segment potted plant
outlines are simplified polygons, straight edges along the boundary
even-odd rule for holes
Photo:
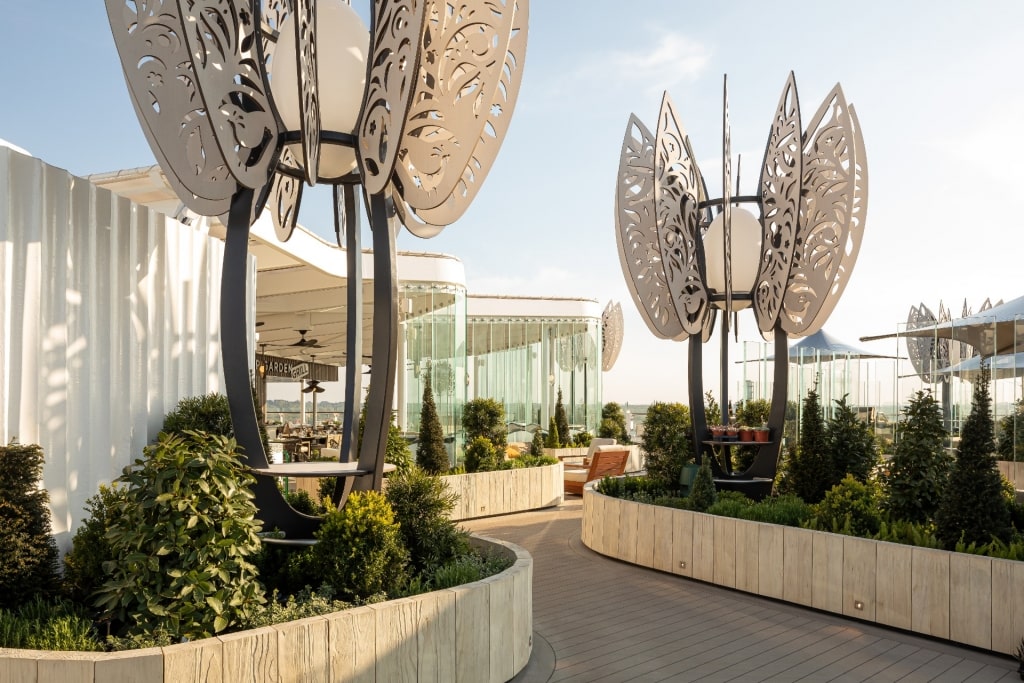
[[[761,426],[753,429],[753,437],[755,442],[766,443],[770,441],[770,429],[765,425],[761,425]]]
[[[724,437],[725,433],[725,426],[721,425],[713,425],[709,427],[711,435],[712,440],[720,440]]]
[[[754,440],[754,436],[753,429],[746,425],[740,425],[738,429],[739,440],[743,442],[751,442]]]
[[[729,425],[724,428],[725,429],[723,439],[729,441],[733,441],[737,440],[738,434],[738,427],[733,425]]]

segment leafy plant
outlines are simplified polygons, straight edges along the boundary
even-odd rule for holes
[[[843,480],[828,491],[821,502],[812,507],[812,517],[807,523],[810,528],[870,538],[880,530],[881,518],[874,488],[871,484],[858,481],[851,475],[847,475]]]
[[[705,511],[715,504],[717,497],[709,461],[706,457],[702,462],[693,482],[689,497],[691,501],[692,508],[697,511]]]
[[[691,417],[689,408],[683,404],[655,402],[648,407],[641,445],[646,454],[646,468],[648,476],[666,488],[677,489],[683,465],[694,461]]]
[[[318,591],[307,588],[290,595],[283,599],[275,589],[266,604],[254,609],[244,625],[247,630],[331,613],[351,608],[353,604],[334,599],[331,586],[322,586]]]
[[[979,378],[975,381],[971,411],[963,425],[960,444],[949,480],[943,492],[935,515],[936,535],[947,549],[953,549],[958,542],[984,544],[995,538],[1005,543],[1009,541],[1012,533],[1009,509],[1003,496],[1001,479],[993,455],[995,448],[991,401],[988,388],[989,372],[984,363]]]
[[[768,497],[751,505],[745,512],[745,518],[749,520],[789,526],[800,526],[808,520],[812,514],[811,507],[799,497],[792,494],[784,494],[782,495]]]
[[[234,440],[213,434],[189,432],[182,436],[164,433],[116,480],[126,487],[124,500],[118,502],[107,538],[113,558],[103,565],[108,577],[100,591],[97,605],[109,617],[123,624],[126,635],[146,633],[161,628],[176,637],[193,639],[211,636],[245,620],[250,610],[265,600],[250,558],[261,548],[250,487],[254,479],[243,467]]]
[[[593,435],[586,431],[576,433],[572,440],[574,446],[579,447],[588,448],[593,438]]]
[[[541,455],[537,456],[526,454],[514,459],[505,460],[502,464],[502,468],[515,469],[544,466],[556,464],[560,461],[554,456]]]
[[[377,595],[400,589],[407,578],[408,553],[402,544],[400,528],[392,509],[382,493],[374,491],[358,491],[351,493],[343,509],[329,509],[319,530],[315,533],[318,543],[293,557],[292,570],[293,574],[304,578],[309,585],[329,585],[341,599],[348,601],[365,600]]]
[[[413,457],[408,442],[402,434],[402,432],[394,422],[394,414],[392,414],[392,420],[389,426],[386,445],[385,456],[385,462],[394,465],[397,472],[404,472],[413,466]],[[447,450],[445,456],[445,463],[447,463]]]
[[[815,388],[811,388],[804,400],[800,429],[800,440],[795,454],[786,461],[787,470],[785,480],[788,491],[794,493],[807,502],[814,503],[821,500],[834,483],[834,470],[826,438],[825,425],[818,394]]]
[[[88,514],[74,535],[71,550],[64,556],[64,587],[67,594],[79,604],[86,604],[94,592],[101,587],[107,576],[102,564],[112,557],[111,545],[106,537],[107,530],[114,526],[118,512],[126,499],[126,488],[115,483],[109,486],[100,484],[98,493],[86,501],[85,509]]]
[[[737,404],[735,415],[736,422],[741,425],[758,426],[767,423],[770,412],[770,403],[764,399],[753,399],[748,401],[742,401]],[[735,462],[735,466],[738,471],[743,471],[750,467],[759,449],[755,446],[741,446],[734,449],[733,457]],[[715,424],[709,420],[708,424]]]
[[[438,415],[431,385],[430,372],[426,372],[424,385],[419,436],[416,454],[416,463],[419,467],[432,474],[441,474],[446,472],[450,465],[448,454],[445,446],[443,429]]]
[[[0,608],[15,607],[37,596],[49,596],[55,594],[59,586],[58,549],[52,536],[48,492],[37,485],[42,476],[43,466],[43,452],[39,445],[24,445],[13,442],[0,449]]]
[[[431,590],[440,590],[477,581],[501,572],[511,566],[511,562],[508,558],[497,555],[481,555],[477,553],[469,553],[456,558],[445,564],[438,567],[431,573],[428,585]]]
[[[299,490],[282,493],[286,501],[292,508],[301,513],[312,516],[321,514],[323,511],[321,505],[315,503],[309,493],[303,489],[297,489]]]
[[[937,509],[951,469],[951,459],[944,446],[947,434],[943,424],[941,408],[935,398],[929,393],[918,390],[903,410],[898,427],[899,438],[896,444],[893,456],[888,462],[887,471],[881,478],[883,496],[882,505],[892,519],[900,519],[920,524],[931,522]]]
[[[499,468],[499,455],[490,440],[485,437],[476,437],[473,441],[466,446],[465,468],[468,473],[478,472],[493,471]]]
[[[507,444],[507,435],[505,411],[503,404],[491,398],[477,398],[466,402],[464,409],[462,420],[466,441],[470,442],[479,437],[487,438],[496,450],[503,451]]]
[[[563,397],[561,387],[557,392],[557,397],[554,412],[554,418],[558,436],[558,440],[560,444],[567,445],[571,442],[568,420],[565,408],[563,402]]]
[[[1001,460],[1012,461],[1024,460],[1024,397],[1015,402],[1014,411],[1000,420],[997,447],[997,452]]]
[[[623,477],[606,477],[601,480],[596,487],[597,491],[604,495],[617,498],[627,499],[634,495],[641,493],[652,498],[658,496],[679,496],[678,479],[675,486],[671,488],[666,487],[662,482],[648,477],[625,476]]]
[[[399,525],[401,541],[409,554],[409,568],[413,575],[428,572],[468,552],[468,537],[449,517],[457,502],[457,495],[451,491],[443,479],[429,475],[414,467],[403,473],[396,473],[389,478],[385,496],[394,513],[395,520]]]

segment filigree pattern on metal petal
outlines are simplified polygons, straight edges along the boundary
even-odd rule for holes
[[[318,177],[320,153],[320,142],[321,126],[319,110],[318,78],[316,56],[316,23],[315,0],[293,0],[295,13],[293,25],[296,35],[296,44],[301,50],[297,61],[301,128],[303,165],[308,183],[314,185]]]
[[[655,137],[635,115],[631,115],[626,130],[620,155],[616,192],[616,234],[621,266],[632,297],[645,322],[656,337],[674,339],[686,336],[668,290],[658,237],[655,195]]]
[[[174,191],[186,206],[201,215],[220,215],[228,210],[237,182],[228,170],[200,96],[176,0],[157,0],[128,4],[118,0],[106,0],[108,18],[134,107],[151,148]]]
[[[452,194],[470,160],[502,76],[512,30],[515,4],[513,0],[462,0],[453,3],[433,0],[424,25],[420,76],[407,119],[396,174],[404,199],[410,207],[418,211],[439,206]]]
[[[276,173],[273,179],[268,200],[268,205],[277,238],[283,243],[289,240],[297,224],[297,218],[303,189],[301,181],[297,177],[282,173]],[[288,163],[294,163],[292,152],[287,148],[283,148],[281,157]]]
[[[909,358],[916,373],[923,378],[929,378],[933,372],[933,359],[935,355],[935,338],[908,336],[905,339]],[[934,315],[923,302],[920,306],[912,306],[909,311],[907,321],[907,331],[927,326],[935,325],[936,319]]]
[[[802,131],[798,98],[794,75],[791,71],[784,88],[771,129],[762,167],[759,188],[762,204],[762,246],[758,274],[755,283],[753,308],[759,328],[765,338],[770,339],[782,308],[783,298],[790,273],[799,220],[802,167]]]
[[[722,208],[723,220],[725,303],[723,318],[723,334],[727,334],[730,328],[730,316],[732,309],[732,267],[731,258],[732,246],[731,223],[731,201],[732,197],[731,178],[731,136],[729,114],[727,77],[723,79],[723,192],[722,197],[723,201]]]
[[[429,239],[441,233],[446,226],[440,225],[436,225],[422,221],[414,211],[396,194],[394,202],[395,211],[399,222],[412,234],[423,239]]]
[[[699,334],[704,326],[708,295],[698,263],[699,234],[697,205],[701,182],[699,171],[687,148],[686,137],[669,96],[665,92],[660,110],[655,143],[655,184],[657,228],[661,256],[668,289],[676,312],[686,334]]]
[[[370,53],[371,65],[358,126],[358,151],[363,184],[367,192],[379,193],[390,181],[402,136],[418,70],[420,42],[425,15],[427,0],[397,0],[390,2],[373,2],[373,33]]]
[[[290,0],[260,0],[260,28],[264,61],[264,68],[266,73],[270,73],[270,65],[281,25],[290,13]]]
[[[529,6],[528,0],[516,0],[515,5],[512,31],[498,88],[494,92],[494,96],[471,157],[452,192],[440,206],[418,211],[419,218],[429,223],[440,225],[449,225],[461,217],[478,192],[494,163],[508,129],[517,99],[524,67],[528,32]]]
[[[624,331],[624,324],[621,304],[617,302],[609,302],[603,312],[601,332],[602,336],[602,371],[607,372],[613,368],[621,350]]]
[[[279,128],[268,98],[256,47],[254,17],[249,6],[229,0],[178,0],[199,92],[204,99],[206,112],[213,126],[217,142],[233,176],[240,184],[254,189],[263,187],[269,178],[275,158]]]
[[[802,196],[797,241],[790,278],[783,304],[782,327],[791,336],[811,335],[819,321],[817,316],[831,292],[836,278],[841,276],[840,267],[848,248],[853,212],[853,200],[856,177],[856,148],[849,110],[840,87],[836,84],[817,112],[803,137],[803,165]]]

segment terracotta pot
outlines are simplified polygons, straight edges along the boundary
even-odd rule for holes
[[[740,441],[745,442],[750,442],[754,440],[754,431],[750,429],[739,429],[739,437]]]
[[[753,430],[754,441],[762,443],[766,443],[770,441],[770,430],[766,429],[761,429],[757,430]]]

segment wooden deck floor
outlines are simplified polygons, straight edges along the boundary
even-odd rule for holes
[[[573,498],[557,509],[470,521],[464,525],[474,532],[513,542],[527,549],[534,557],[534,649],[530,664],[515,680],[524,682],[705,681],[1001,681],[1019,681],[1015,660],[767,599],[612,560],[589,550],[580,541],[581,499]]]

